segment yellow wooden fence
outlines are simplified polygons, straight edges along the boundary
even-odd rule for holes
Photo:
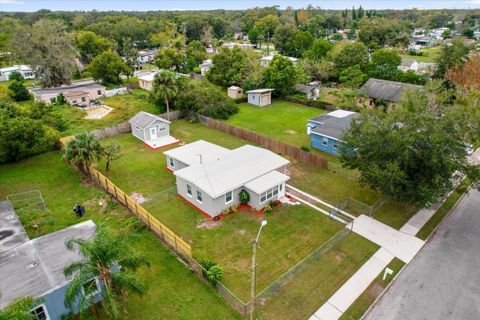
[[[180,254],[184,255],[188,258],[192,258],[192,253],[191,246],[167,227],[160,222],[145,209],[100,172],[96,169],[90,166],[89,173],[92,178],[109,193],[114,196],[117,200],[128,208],[132,212],[152,231]]]

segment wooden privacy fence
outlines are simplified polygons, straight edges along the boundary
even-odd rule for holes
[[[92,179],[99,183],[100,186],[114,197],[118,201],[124,205],[140,219],[148,228],[148,229],[154,233],[179,254],[189,260],[193,260],[191,246],[167,227],[160,222],[139,204],[96,169],[91,166],[88,171]]]
[[[328,170],[328,161],[324,158],[318,155],[308,152],[296,147],[280,142],[256,133],[237,127],[228,124],[196,113],[196,117],[200,123],[218,130],[249,141],[257,145],[262,146],[275,152],[284,154],[293,158],[301,162],[317,166],[325,170]]]

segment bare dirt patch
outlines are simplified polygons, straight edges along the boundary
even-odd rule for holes
[[[223,223],[220,221],[215,221],[205,220],[207,221],[202,221],[197,224],[197,228],[200,229],[212,229],[217,227],[221,225]]]
[[[367,291],[368,295],[374,299],[375,299],[383,292],[384,288],[385,287],[381,284],[377,282],[373,284],[373,285],[369,287]]]
[[[139,204],[141,204],[147,201],[147,198],[144,197],[142,193],[133,192],[130,196],[133,200]]]
[[[248,259],[244,258],[246,259],[242,259],[238,260],[235,264],[235,267],[239,270],[245,270],[249,268],[250,266],[250,259]]]
[[[343,260],[345,258],[346,254],[344,252],[340,252],[335,255],[335,259],[339,262]]]
[[[295,131],[290,129],[288,129],[285,131],[287,134],[291,134],[294,135],[299,133]]]

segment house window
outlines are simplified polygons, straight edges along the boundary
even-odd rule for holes
[[[135,129],[138,133],[140,131],[140,127],[136,126]]]
[[[328,138],[324,137],[322,139],[322,145],[327,146],[328,144]]]
[[[161,125],[159,126],[158,127],[158,131],[162,131],[166,130],[166,126],[165,125]]]
[[[231,192],[227,192],[225,195],[225,204],[227,204],[233,201],[233,191],[229,191]]]
[[[339,142],[335,140],[334,140],[333,144],[333,148],[336,149],[338,148],[339,144]]]
[[[187,193],[191,198],[192,196],[192,191],[191,186],[187,184]]]
[[[99,287],[98,286],[97,279],[95,278],[84,283],[82,287],[82,291],[84,296],[88,298],[93,296],[99,293],[100,291]]]
[[[83,96],[81,99],[82,102],[85,102],[86,100],[85,96],[84,98]]]
[[[173,158],[169,157],[169,166],[173,168],[175,168],[175,163]]]
[[[202,192],[201,192],[197,190],[196,195],[197,193],[197,202],[202,203],[203,199],[202,196]]]
[[[97,93],[98,95],[102,95],[102,91],[100,90],[98,90]]]
[[[41,304],[32,310],[32,314],[34,315],[35,319],[40,320],[48,320],[50,319],[44,304]]]
[[[73,100],[72,103],[75,104],[77,103],[77,100]]]
[[[278,195],[278,187],[280,186],[276,186],[262,193],[260,198],[260,202],[262,203],[268,200],[269,200],[275,196]]]
[[[50,98],[50,101],[53,103],[57,102],[56,101],[56,99],[57,98],[54,97]]]

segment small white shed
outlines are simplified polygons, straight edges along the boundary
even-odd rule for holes
[[[243,95],[243,89],[237,86],[230,86],[227,91],[230,98],[237,99],[241,98]]]
[[[149,148],[155,149],[179,142],[180,141],[170,135],[169,127],[171,122],[158,116],[151,114],[147,112],[141,111],[128,121],[130,123],[133,136],[134,136],[144,142]]]
[[[248,103],[254,105],[261,107],[270,105],[271,103],[271,95],[273,90],[274,92],[274,89],[255,89],[257,90],[253,90],[247,91],[248,97]]]

